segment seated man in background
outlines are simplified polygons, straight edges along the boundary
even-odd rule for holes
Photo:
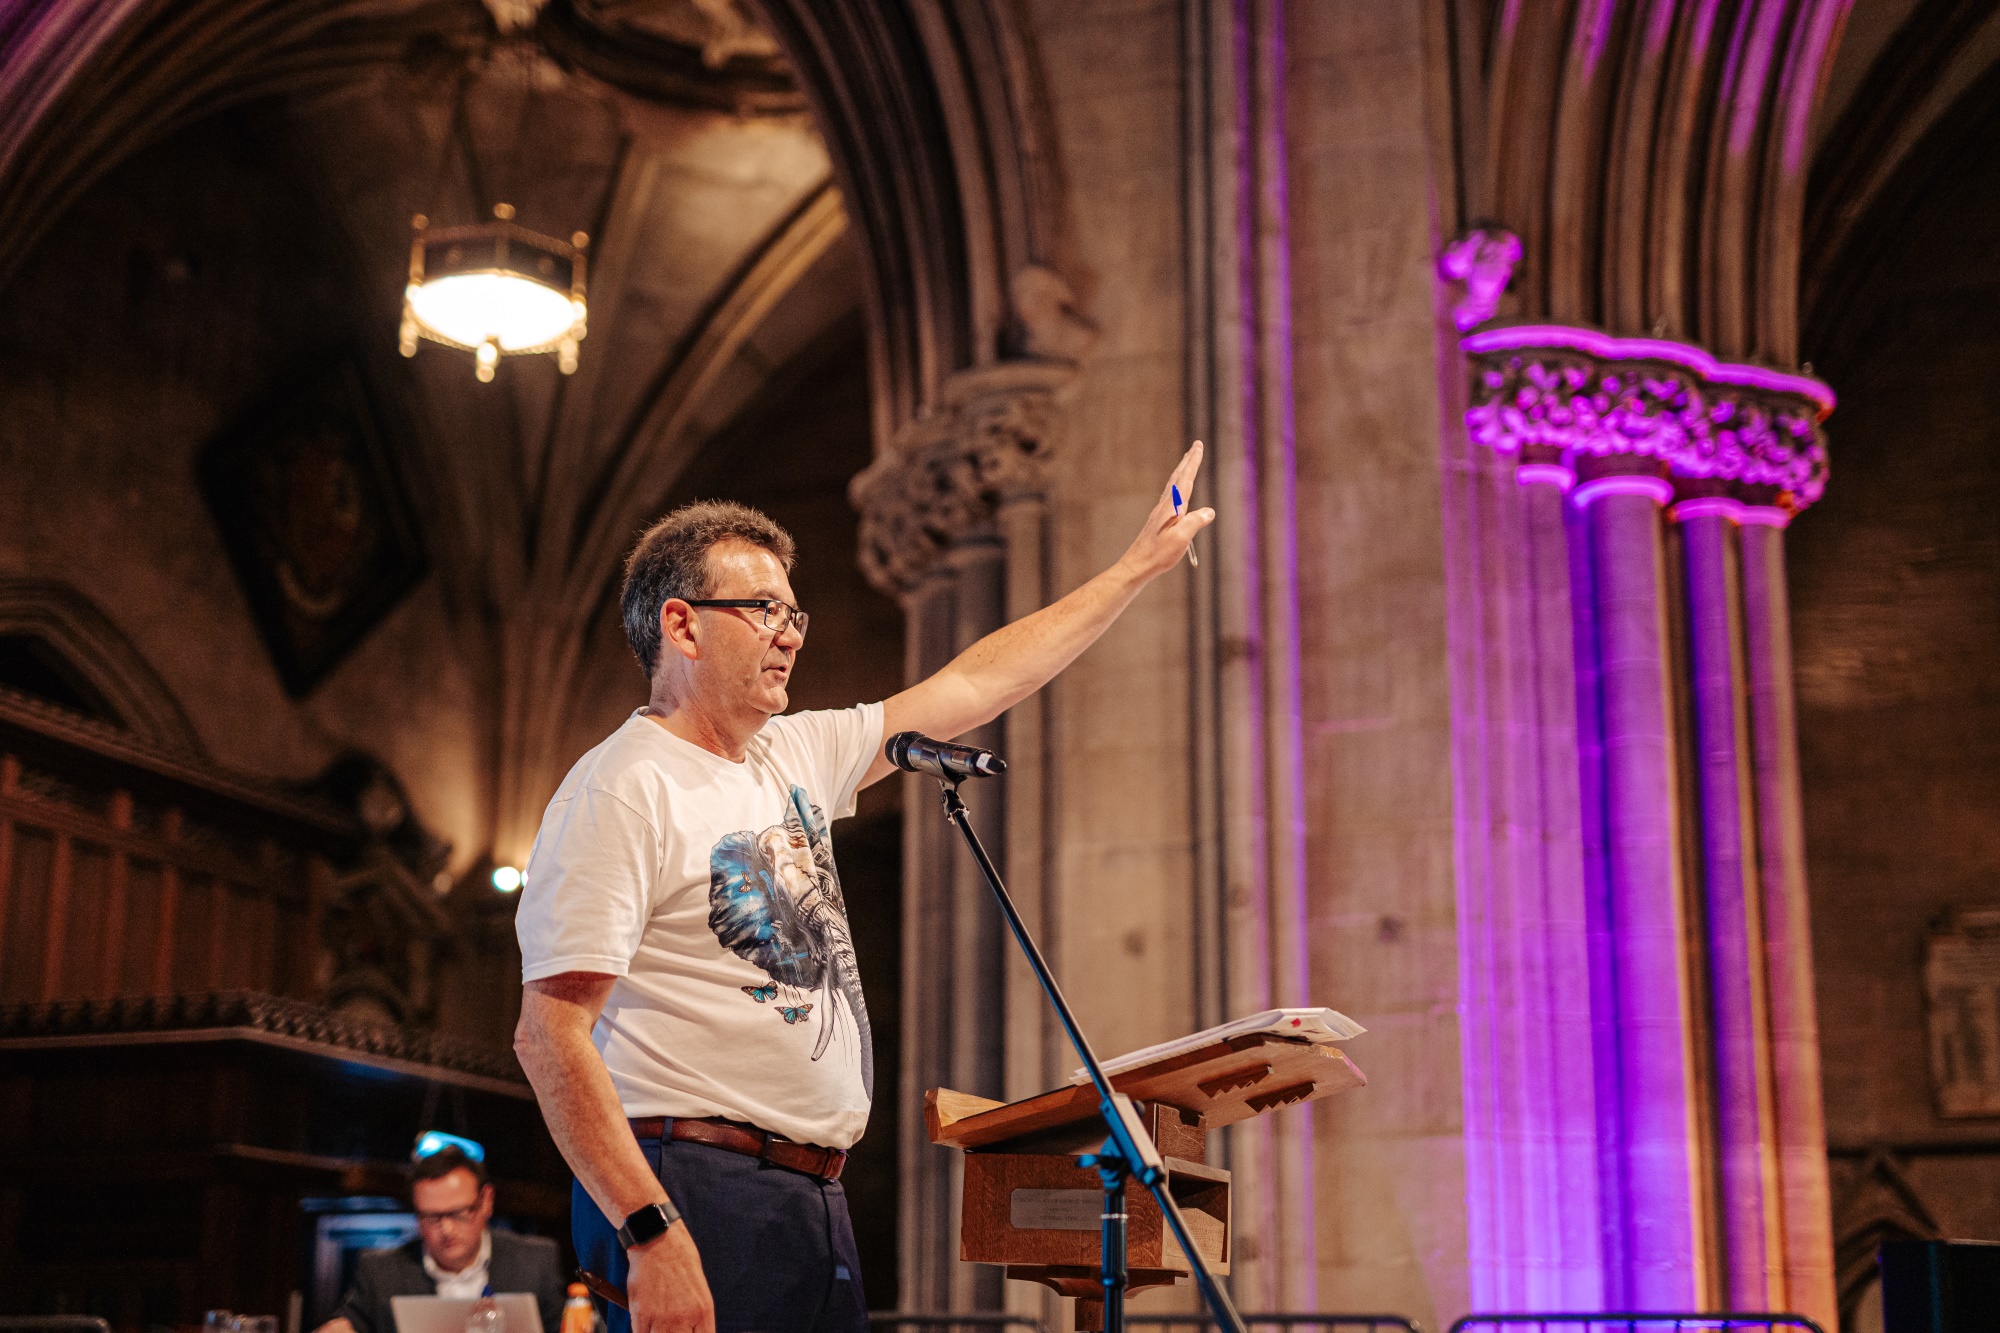
[[[534,1294],[545,1333],[558,1333],[566,1288],[560,1272],[558,1246],[550,1239],[490,1230],[494,1193],[478,1145],[429,1132],[420,1139],[412,1164],[412,1200],[420,1235],[399,1247],[367,1252],[359,1258],[353,1287],[346,1293],[335,1316],[315,1333],[396,1333],[390,1298],[401,1295],[471,1298],[506,1293]]]

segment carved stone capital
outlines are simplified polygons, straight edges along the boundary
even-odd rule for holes
[[[1048,362],[1007,362],[957,373],[945,383],[936,410],[907,424],[889,448],[850,484],[850,498],[861,515],[859,565],[872,584],[893,596],[906,596],[956,542],[991,525],[1002,504],[1041,496],[1045,488],[1049,420],[1056,395],[1075,377],[1073,366]]]
[[[1825,489],[1829,460],[1821,422],[1835,402],[1828,386],[1807,376],[1719,362],[1698,347],[1660,339],[1616,339],[1593,331],[1559,326],[1520,326],[1475,333],[1461,344],[1471,360],[1472,382],[1466,423],[1472,440],[1499,453],[1546,462],[1558,459],[1573,472],[1580,458],[1636,457],[1662,462],[1678,481],[1722,488],[1744,499],[1796,512],[1817,500]]]

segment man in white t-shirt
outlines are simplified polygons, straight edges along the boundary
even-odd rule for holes
[[[1133,543],[1116,564],[1057,602],[980,640],[936,674],[882,703],[786,715],[788,681],[808,626],[789,583],[793,541],[766,516],[736,504],[700,503],[675,511],[645,532],[628,560],[622,607],[627,634],[651,685],[650,702],[577,763],[550,802],[528,866],[517,919],[525,990],[516,1047],[554,1137],[577,1176],[572,1215],[579,1261],[627,1288],[631,1316],[613,1311],[613,1333],[862,1332],[867,1323],[839,1169],[866,1122],[874,1089],[870,1032],[827,824],[853,811],[857,790],[892,771],[881,750],[885,737],[908,729],[946,740],[987,722],[1046,683],[1100,636],[1146,584],[1175,565],[1213,510],[1176,514],[1175,497],[1191,491],[1202,453],[1198,442],[1183,458]]]

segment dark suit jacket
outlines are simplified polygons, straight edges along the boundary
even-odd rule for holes
[[[336,1315],[349,1321],[359,1333],[396,1333],[390,1298],[399,1295],[435,1295],[435,1285],[423,1268],[420,1237],[395,1248],[366,1252],[358,1261],[354,1285],[345,1295]],[[535,1295],[545,1333],[558,1333],[567,1286],[560,1272],[558,1247],[554,1240],[493,1230],[488,1282],[495,1293],[527,1293]],[[508,1329],[508,1333],[529,1333],[533,1331]]]

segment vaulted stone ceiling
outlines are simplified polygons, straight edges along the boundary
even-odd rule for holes
[[[1990,152],[1994,128],[2000,125],[2000,7],[1988,0],[1860,0],[1849,12],[1815,125],[1801,250],[1800,297],[1807,353],[1824,356],[1854,294],[1884,254],[1900,247],[1913,206],[1931,182],[1956,172],[1966,157]]]
[[[522,855],[546,794],[605,710],[590,689],[606,672],[604,627],[623,552],[704,441],[733,419],[773,374],[857,333],[858,263],[825,147],[774,41],[729,0],[152,0],[35,109],[37,127],[0,170],[0,281],[54,322],[92,245],[76,228],[143,229],[140,195],[207,214],[208,259],[167,235],[135,245],[145,283],[184,283],[189,300],[123,370],[141,381],[174,360],[168,340],[194,349],[186,374],[205,385],[202,409],[159,419],[197,445],[293,372],[270,347],[308,347],[305,311],[321,322],[328,356],[351,354],[409,431],[401,460],[446,623],[437,654],[458,659],[453,701],[483,717],[480,812],[447,831],[464,847],[495,841],[502,859]],[[508,359],[493,384],[476,383],[469,356],[427,343],[408,364],[394,350],[414,212],[468,222],[505,199],[523,224],[552,235],[590,233],[590,329],[575,376],[560,377],[550,357]],[[229,726],[248,699],[192,702],[219,759],[277,774],[314,765],[323,734],[355,729],[308,715],[291,743]],[[87,569],[23,512],[24,559]],[[71,430],[59,387],[16,418]],[[181,690],[201,694],[203,646],[187,643]],[[160,479],[181,487],[192,469],[182,453]],[[115,602],[120,580],[107,568],[96,596]],[[250,268],[279,298],[252,301]],[[281,739],[291,722],[262,724]]]

